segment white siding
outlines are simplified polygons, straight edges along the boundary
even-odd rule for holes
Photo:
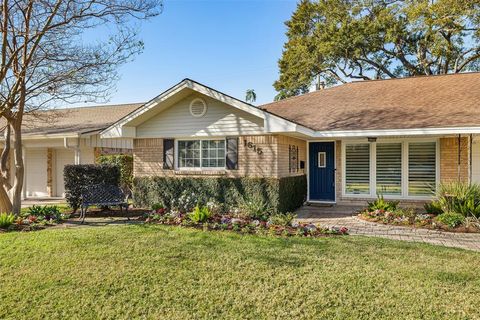
[[[42,148],[40,149],[26,149],[25,159],[26,175],[26,197],[48,197],[47,184],[47,148]]]
[[[472,182],[480,184],[480,141],[478,140],[474,140],[472,146]]]
[[[92,147],[117,148],[120,149],[133,149],[133,139],[125,138],[113,138],[101,139],[99,134],[90,137],[88,141],[85,142],[85,145]]]
[[[263,127],[264,121],[260,118],[211,98],[194,94],[182,100],[178,103],[154,116],[137,127],[137,138],[158,137],[179,137],[202,136],[220,136],[250,134],[262,134],[264,131]],[[200,118],[196,118],[191,115],[189,109],[190,102],[196,97],[200,97],[206,101],[208,108],[206,114]]]

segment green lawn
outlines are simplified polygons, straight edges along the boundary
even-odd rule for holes
[[[387,318],[418,319],[422,318],[467,319],[480,317],[480,253],[418,244],[349,236],[320,239],[288,239],[238,235],[225,232],[205,232],[177,227],[130,225],[68,229],[49,229],[37,232],[0,234],[0,318],[25,319],[90,319],[97,318],[112,319],[151,318],[155,319],[228,318],[285,318],[372,319]]]

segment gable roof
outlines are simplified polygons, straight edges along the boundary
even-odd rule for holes
[[[139,108],[131,112],[101,132],[101,138],[129,137],[131,138],[135,137],[135,126],[141,123],[163,108],[164,109],[173,105],[173,103],[190,94],[196,92],[222,102],[232,107],[243,111],[263,119],[265,124],[264,129],[266,133],[279,132],[294,132],[300,129],[310,130],[297,124],[293,121],[286,120],[279,116],[228,95],[191,79],[186,78],[143,105]]]
[[[443,128],[480,127],[480,73],[464,73],[458,74],[414,77],[398,79],[384,80],[358,81],[294,97],[260,106],[262,109],[320,132],[350,131]]]
[[[42,135],[73,135],[97,132],[106,128],[134,110],[143,105],[143,103],[127,104],[88,107],[68,108],[43,111],[39,111],[34,114],[26,114],[23,121],[22,133],[27,136]]]

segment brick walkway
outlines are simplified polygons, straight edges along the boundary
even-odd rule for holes
[[[357,235],[377,237],[399,240],[426,243],[466,249],[480,252],[480,234],[476,233],[456,233],[416,228],[386,225],[364,221],[353,215],[360,208],[356,207],[340,206],[327,207],[305,206],[297,211],[299,221],[305,222],[309,222],[326,226],[335,226],[339,227],[344,226],[348,228],[351,235]]]

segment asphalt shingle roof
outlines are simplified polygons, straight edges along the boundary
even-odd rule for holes
[[[459,74],[415,77],[387,80],[358,81],[263,105],[259,107],[284,118],[318,131],[368,130],[459,127],[480,126],[480,73],[465,73]]]
[[[26,135],[34,135],[39,134],[43,135],[54,134],[72,134],[92,132],[102,130],[113,124],[136,109],[143,105],[143,103],[135,103],[133,104],[109,105],[104,106],[86,107],[70,108],[42,111],[37,112],[35,115],[26,115],[23,122],[22,133]]]

